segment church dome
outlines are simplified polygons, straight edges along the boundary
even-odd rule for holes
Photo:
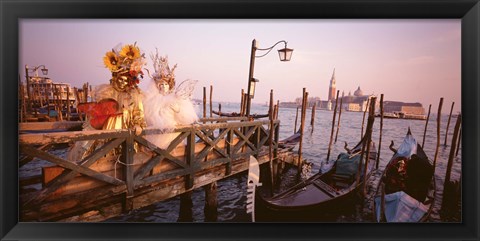
[[[363,92],[360,88],[360,85],[357,90],[354,92],[354,96],[361,97],[359,96],[363,96]]]

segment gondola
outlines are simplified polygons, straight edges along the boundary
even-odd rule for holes
[[[374,200],[373,210],[374,218],[377,222],[423,222],[427,221],[433,206],[435,195],[435,188],[434,167],[421,147],[416,141],[412,135],[409,128],[408,132],[398,150],[393,149],[393,140],[390,149],[394,152],[393,156],[385,168],[378,186]]]
[[[239,117],[241,116],[240,113],[235,112],[227,113],[217,111],[213,110],[212,109],[212,113],[213,113],[219,116],[228,117]],[[250,115],[250,117],[255,119],[260,118],[264,118],[269,117],[269,114],[254,114]]]
[[[366,134],[359,143],[351,150],[340,154],[330,170],[324,173],[318,173],[306,180],[301,182],[286,190],[272,197],[267,197],[256,191],[256,210],[257,221],[321,221],[324,214],[335,210],[344,209],[344,204],[354,199],[356,191],[362,186],[363,182],[369,178],[372,170],[375,165],[376,153],[375,145],[371,141],[371,145],[366,177],[363,176],[365,168],[364,161],[362,162],[359,180],[357,182],[357,176],[359,164],[362,156],[362,144],[367,141]],[[367,152],[365,146],[363,160],[366,160]]]
[[[279,147],[282,148],[293,149],[297,143],[299,143],[301,136],[300,131],[297,131],[297,132],[290,136],[284,139],[283,139],[278,142]]]

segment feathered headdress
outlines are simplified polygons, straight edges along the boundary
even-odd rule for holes
[[[136,41],[134,44],[128,44],[118,49],[113,49],[105,54],[103,60],[105,65],[112,73],[112,78],[110,81],[114,88],[120,91],[122,91],[133,88],[136,88],[140,81],[140,78],[143,78],[142,68],[145,64],[145,56],[136,45]]]
[[[175,86],[175,76],[174,72],[177,66],[177,64],[175,64],[172,69],[171,67],[170,69],[168,61],[168,56],[163,57],[159,55],[158,50],[157,48],[156,51],[155,55],[151,54],[150,56],[153,62],[153,66],[155,71],[152,76],[149,76],[157,83],[164,81],[170,86],[170,89],[173,89]],[[150,75],[149,71],[147,70],[148,74]]]

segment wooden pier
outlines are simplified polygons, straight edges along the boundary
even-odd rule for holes
[[[278,146],[280,121],[276,120],[272,123],[274,131],[269,131],[270,121],[248,121],[246,117],[235,118],[204,118],[197,124],[179,127],[172,131],[180,134],[166,149],[160,149],[144,138],[149,135],[167,133],[160,129],[145,129],[138,137],[131,130],[66,131],[58,132],[24,133],[33,130],[38,131],[42,128],[36,123],[21,123],[19,137],[20,151],[19,168],[37,169],[32,175],[20,176],[19,190],[20,194],[20,222],[43,221],[101,221],[135,209],[139,208],[183,194],[238,173],[248,170],[250,155],[256,157],[260,164],[272,161],[299,164],[298,156]],[[102,140],[95,151],[77,163],[69,161],[48,151],[49,147],[60,144],[65,145],[87,140]],[[268,142],[270,133],[272,133],[273,159],[269,159]],[[61,126],[75,126],[74,121]]]

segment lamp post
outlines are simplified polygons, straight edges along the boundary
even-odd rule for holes
[[[246,117],[250,117],[251,101],[254,97],[255,89],[255,84],[260,81],[253,77],[254,70],[255,58],[265,57],[274,47],[280,43],[284,43],[285,45],[283,49],[278,50],[280,61],[285,62],[290,61],[293,49],[287,48],[287,42],[283,40],[279,41],[272,46],[271,47],[262,49],[258,48],[255,38],[252,42],[250,64],[248,80],[248,87],[247,91],[248,95],[246,109]],[[256,57],[256,51],[258,50],[263,51],[268,51],[264,54]]]
[[[35,77],[38,76],[38,70],[41,66],[42,68],[41,70],[44,76],[48,74],[48,69],[44,66],[46,65],[42,65],[30,67],[27,65],[25,65],[26,80],[28,101],[28,111],[31,111],[32,106],[31,105],[32,101],[31,97],[30,84],[31,86],[30,80],[29,71],[34,72],[35,72]]]

